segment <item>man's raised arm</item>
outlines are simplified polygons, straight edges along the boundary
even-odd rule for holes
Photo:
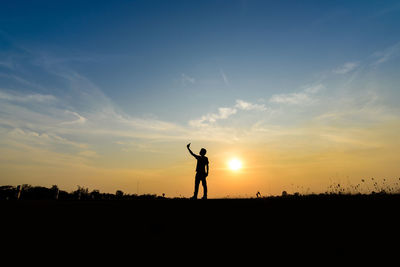
[[[190,142],[187,146],[187,148],[192,156],[196,158],[197,158],[197,155],[196,155],[191,151],[190,146],[191,143]]]

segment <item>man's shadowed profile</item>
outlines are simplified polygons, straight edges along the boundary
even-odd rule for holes
[[[209,172],[209,162],[207,157],[205,157],[206,151],[207,153],[206,149],[202,148],[199,153],[201,155],[197,155],[192,152],[190,148],[190,142],[187,146],[187,148],[192,156],[196,158],[197,160],[195,183],[194,195],[193,195],[192,199],[197,199],[198,192],[199,186],[200,181],[201,181],[203,186],[204,192],[203,198],[201,199],[207,199],[207,188],[206,177],[208,176]]]

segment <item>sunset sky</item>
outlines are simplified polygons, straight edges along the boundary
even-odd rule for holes
[[[98,1],[34,1],[2,0],[0,11],[0,185],[27,184],[45,186],[57,185],[67,191],[75,190],[78,185],[105,192],[146,193],[188,197],[192,195],[196,162],[187,151],[186,144],[191,142],[194,153],[205,147],[210,161],[209,197],[254,197],[258,190],[262,195],[279,194],[284,190],[291,192],[325,192],[332,183],[339,183],[346,187],[359,184],[362,179],[385,179],[393,185],[400,175],[400,1]],[[242,169],[231,170],[228,163],[234,157],[242,163]],[[363,191],[372,185],[364,184]]]

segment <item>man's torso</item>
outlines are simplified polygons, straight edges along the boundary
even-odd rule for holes
[[[196,157],[197,159],[197,161],[196,172],[205,173],[205,169],[206,165],[208,165],[209,161],[208,163],[208,158],[204,156],[205,157],[201,156]]]

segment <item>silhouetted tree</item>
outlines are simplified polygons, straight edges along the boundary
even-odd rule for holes
[[[73,192],[73,196],[74,195],[76,199],[81,200],[90,198],[89,197],[89,189],[87,188],[82,187],[78,185],[78,189],[77,190]]]
[[[119,190],[117,190],[115,196],[116,194],[116,198],[118,199],[122,199],[124,195],[123,191]]]
[[[101,198],[101,195],[99,190],[94,190],[90,193],[91,199],[98,200]]]
[[[8,185],[4,186],[0,186],[0,199],[3,200],[8,200],[15,199],[16,193],[16,188],[12,186]]]
[[[59,189],[57,185],[53,185],[51,188],[51,189],[53,192],[53,196],[55,200],[58,200],[59,196]]]

